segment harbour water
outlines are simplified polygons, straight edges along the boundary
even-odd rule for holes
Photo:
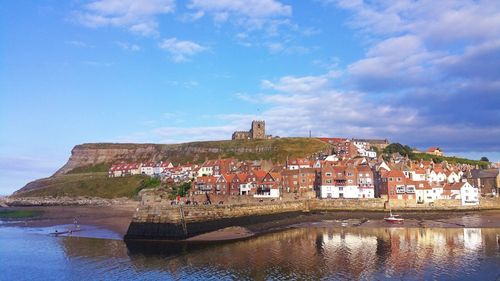
[[[236,242],[201,244],[160,243],[156,242],[125,244],[117,235],[105,230],[96,230],[97,238],[75,237],[56,237],[49,235],[52,228],[0,227],[0,280],[246,280],[415,280],[500,280],[500,228],[410,228],[326,227],[308,227],[292,228]]]

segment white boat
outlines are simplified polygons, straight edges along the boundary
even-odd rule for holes
[[[395,223],[400,224],[404,222],[404,219],[402,218],[398,215],[393,215],[391,210],[390,213],[389,217],[385,217],[384,220],[387,222],[391,223]]]

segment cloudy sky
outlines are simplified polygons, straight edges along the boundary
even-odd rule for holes
[[[500,3],[496,1],[403,0],[399,1],[326,0],[306,1],[262,0],[131,0],[15,1],[3,1],[0,13],[0,194],[9,194],[30,180],[50,175],[67,160],[73,145],[88,142],[141,142],[172,143],[196,140],[228,139],[234,129],[248,129],[251,119],[265,119],[269,133],[281,136],[307,136],[311,129],[313,136],[384,138],[422,149],[432,146],[442,147],[448,154],[467,156],[476,159],[486,156],[495,161],[500,159]]]

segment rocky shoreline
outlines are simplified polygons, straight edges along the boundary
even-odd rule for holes
[[[137,201],[132,200],[128,198],[117,198],[111,199],[92,197],[6,197],[1,199],[0,200],[0,207],[16,207],[59,206],[101,206],[99,207],[121,205],[132,203],[137,203]]]

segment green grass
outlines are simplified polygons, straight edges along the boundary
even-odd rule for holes
[[[314,138],[278,138],[280,139],[260,140],[244,140],[222,141],[197,142],[180,145],[184,148],[191,147],[217,149],[219,152],[211,153],[199,153],[195,155],[184,154],[176,159],[181,163],[189,162],[194,163],[200,163],[204,162],[205,158],[212,159],[233,157],[239,160],[271,160],[276,163],[283,163],[288,158],[308,157],[320,151],[327,152],[331,152],[331,145]]]
[[[240,160],[271,160],[274,162],[283,162],[288,158],[307,157],[318,151],[331,152],[332,146],[315,138],[275,138],[277,139],[254,140],[238,140],[206,141],[177,144],[134,144],[94,143],[78,145],[74,149],[127,149],[134,151],[139,148],[143,148],[144,153],[131,155],[130,159],[122,155],[118,158],[112,160],[108,165],[119,161],[132,162],[149,161],[153,158],[157,160],[169,160],[176,164],[193,163],[203,163],[206,158],[211,159],[234,157]],[[74,169],[71,173],[82,172],[105,171],[105,166],[88,166]]]
[[[428,161],[432,160],[436,163],[440,163],[444,161],[446,161],[451,164],[457,164],[455,163],[463,164],[476,165],[480,167],[481,168],[487,168],[489,165],[489,163],[484,161],[473,160],[462,158],[455,157],[439,156],[429,154],[425,153],[414,153],[412,157],[413,160],[420,160],[420,159]]]
[[[270,160],[276,163],[284,163],[288,156],[289,159],[307,157],[321,151],[327,153],[331,152],[332,146],[315,138],[278,138],[280,139],[260,140],[210,141],[168,145],[164,144],[84,144],[76,147],[91,149],[129,149],[133,151],[143,148],[147,153],[135,154],[131,151],[130,159],[122,159],[123,155],[118,156],[107,163],[89,166],[78,167],[65,174],[61,174],[32,182],[22,189],[26,192],[14,195],[19,197],[36,196],[51,196],[56,197],[67,196],[72,197],[83,196],[107,198],[126,197],[133,198],[141,189],[156,186],[157,182],[151,182],[147,176],[139,176],[112,178],[107,178],[107,172],[111,164],[120,161],[129,161],[133,162],[148,161],[152,159],[172,161],[176,164],[193,163],[202,163],[207,159],[212,159],[233,157],[239,160]]]
[[[99,163],[101,164],[93,165],[89,165],[75,168],[68,172],[67,171],[68,174],[85,173],[91,173],[108,172],[108,171],[111,166],[111,164],[105,163]]]
[[[43,212],[44,211],[39,211],[19,210],[6,210],[4,211],[0,210],[0,219],[12,219],[27,218],[31,218],[40,216]]]
[[[64,196],[75,197],[82,196],[108,198],[113,198],[124,197],[133,198],[136,194],[137,190],[145,180],[149,180],[149,177],[140,175],[134,176],[114,178],[109,178],[105,175],[99,174],[71,174],[67,175],[61,175],[45,179],[43,179],[41,184],[42,188],[17,194],[14,196],[25,197],[34,197],[45,196],[60,197]]]

